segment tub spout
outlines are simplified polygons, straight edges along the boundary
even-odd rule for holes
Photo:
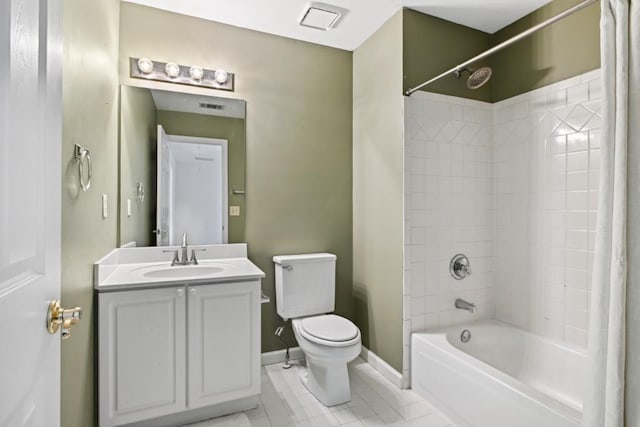
[[[467,310],[473,313],[476,313],[477,311],[476,305],[459,298],[457,298],[455,302],[455,307],[459,309],[462,309]]]

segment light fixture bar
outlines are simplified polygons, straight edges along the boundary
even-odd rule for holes
[[[209,70],[196,65],[189,66],[156,61],[152,61],[146,58],[136,58],[130,57],[130,77],[135,78],[188,85],[228,91],[234,91],[235,75],[224,70]]]

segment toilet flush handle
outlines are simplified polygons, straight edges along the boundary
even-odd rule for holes
[[[283,264],[281,265],[283,270],[288,270],[286,271],[291,272],[293,271],[293,267],[291,265],[287,265]]]

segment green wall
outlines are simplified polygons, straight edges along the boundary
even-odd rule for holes
[[[353,269],[355,318],[362,334],[362,343],[398,371],[402,372],[403,333],[402,328],[403,311],[402,302],[403,277],[404,177],[403,163],[404,101],[402,93],[402,66],[403,12],[399,11],[353,53],[353,243],[354,265]],[[380,75],[385,76],[384,85],[380,79]]]
[[[491,65],[494,70],[491,89],[491,100],[495,102],[593,70],[600,67],[600,30],[599,26],[600,12],[600,2],[596,3],[520,41],[491,57]],[[580,2],[580,0],[556,0],[508,26],[491,36],[491,44],[495,45],[550,18]]]
[[[275,310],[274,271],[272,259],[273,255],[327,251],[337,254],[336,312],[352,319],[352,135],[352,56],[350,52],[248,30],[129,3],[123,2],[121,6],[120,47],[120,76],[122,84],[175,90],[177,85],[129,78],[128,58],[144,56],[157,60],[200,65],[211,69],[224,68],[236,74],[236,89],[234,93],[181,86],[182,90],[203,94],[244,99],[247,103],[246,126],[246,213],[245,239],[248,243],[250,257],[266,274],[262,288],[271,299],[271,303],[262,306],[262,351],[281,349],[282,345],[272,332],[281,321]],[[287,339],[293,344],[292,334]]]
[[[135,241],[137,246],[144,246],[155,245],[155,235],[152,231],[156,226],[156,191],[156,159],[155,155],[157,142],[156,107],[149,90],[138,88],[121,86],[120,107],[119,180],[120,195],[119,220],[119,246],[129,242]],[[145,190],[145,196],[142,202],[138,201],[137,194],[137,182],[143,183]],[[127,213],[127,198],[131,201],[131,217]]]
[[[117,225],[118,165],[117,161],[119,86],[117,69],[118,53],[118,27],[120,2],[116,0],[104,0],[97,2],[81,0],[63,0],[63,34],[64,38],[63,87],[62,200],[62,301],[65,307],[81,306],[83,310],[82,321],[73,328],[72,337],[62,342],[61,373],[62,405],[61,410],[61,425],[65,427],[85,427],[95,425],[96,413],[96,397],[95,388],[97,383],[96,356],[94,349],[95,335],[95,315],[93,309],[93,263],[115,247],[117,238]],[[90,149],[93,162],[92,187],[86,193],[78,188],[77,164],[73,158],[73,143],[85,145]],[[108,195],[108,218],[101,219],[101,194]]]
[[[490,35],[481,31],[473,29],[409,9],[403,9],[403,32],[402,59],[404,76],[403,91],[416,86],[444,72],[482,52],[491,47]],[[453,96],[469,98],[489,102],[491,97],[491,81],[476,91],[467,89],[466,84],[467,72],[457,79],[453,75],[447,76],[421,90]],[[487,65],[488,61],[483,61],[475,67]]]
[[[228,141],[228,205],[240,206],[240,216],[228,216],[228,235],[229,243],[245,242],[245,196],[232,194],[233,189],[242,190],[245,186],[245,119],[222,117],[198,114],[159,110],[157,117],[158,123],[163,126],[167,134],[225,139]]]
[[[420,90],[490,102],[496,102],[596,69],[600,67],[599,23],[600,15],[599,2],[568,17],[549,26],[472,66],[490,65],[494,70],[490,83],[475,91],[466,88],[465,79],[456,79],[452,74]],[[434,77],[513,36],[518,34],[576,5],[581,0],[555,0],[492,35],[408,9],[404,9],[403,43],[404,90],[418,85]]]

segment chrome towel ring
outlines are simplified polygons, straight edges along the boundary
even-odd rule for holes
[[[144,184],[140,182],[137,182],[136,185],[136,193],[137,199],[139,203],[143,203],[144,201],[145,195],[145,191]]]
[[[79,179],[82,190],[86,192],[90,188],[91,184],[92,172],[92,163],[89,150],[75,143],[74,148],[74,158],[78,161],[79,169]],[[86,179],[85,180],[84,165],[86,161],[87,167]]]

